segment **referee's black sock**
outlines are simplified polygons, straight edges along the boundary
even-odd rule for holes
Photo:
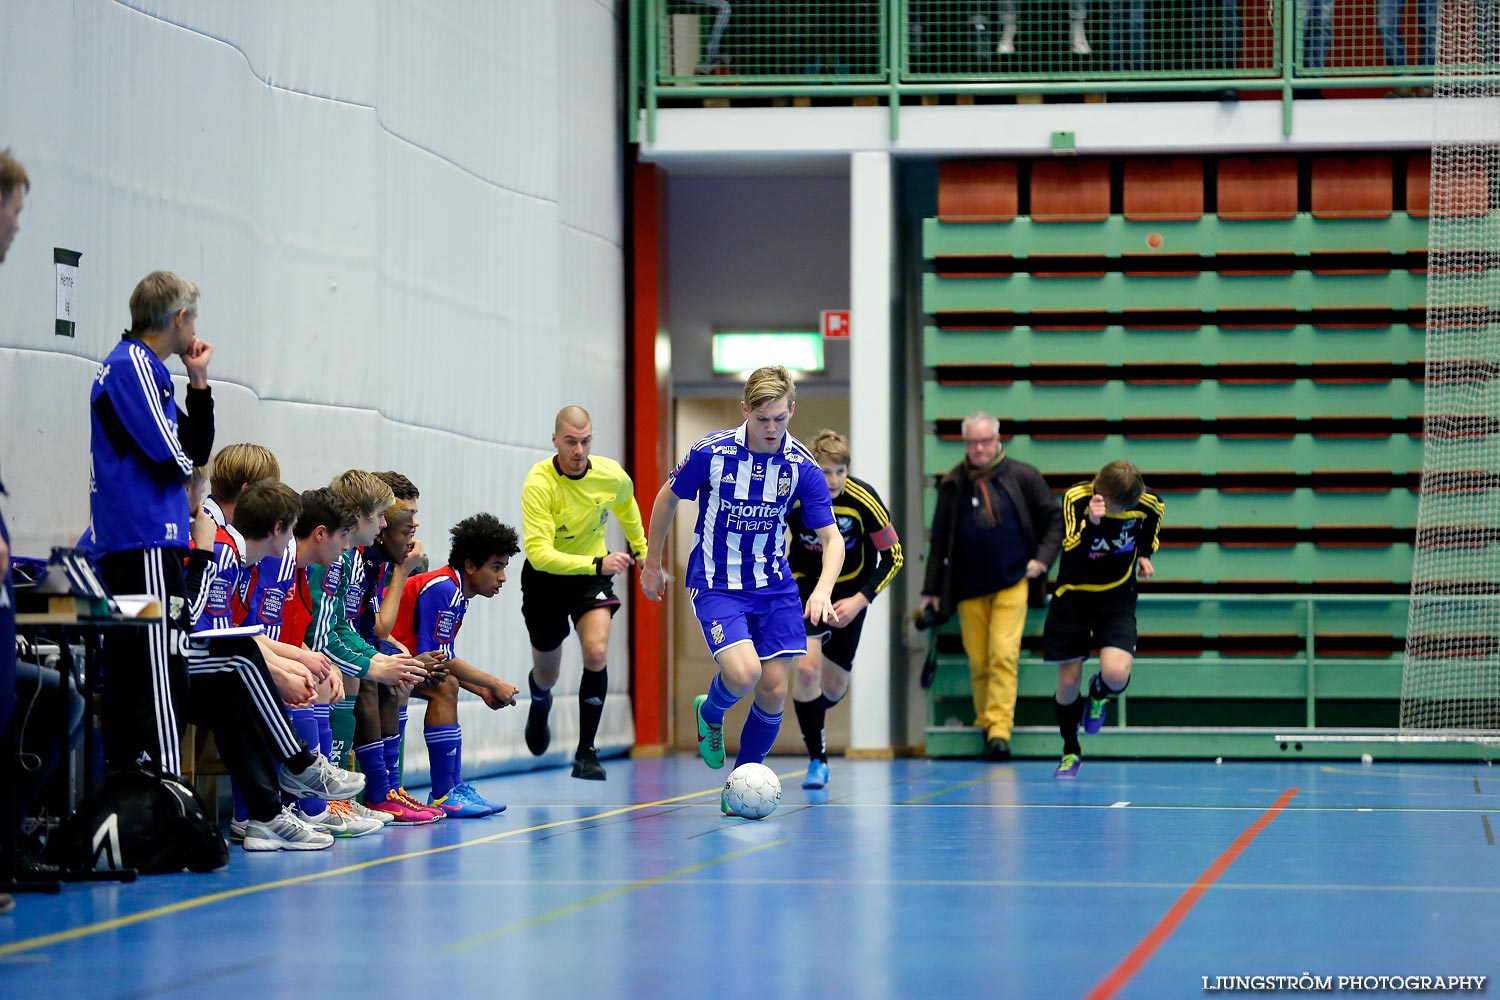
[[[1064,755],[1072,754],[1081,756],[1081,745],[1078,739],[1078,728],[1085,710],[1085,703],[1083,697],[1078,697],[1070,704],[1066,705],[1059,703],[1054,699],[1053,706],[1060,733],[1064,744]]]
[[[547,722],[552,702],[550,691],[542,689],[538,686],[533,671],[528,673],[528,683],[532,699],[528,711],[524,735],[529,751],[535,756],[540,756],[546,752],[550,744],[550,729]]]
[[[579,703],[580,730],[578,750],[594,749],[594,741],[598,730],[607,693],[607,667],[598,671],[584,670],[578,695]]]

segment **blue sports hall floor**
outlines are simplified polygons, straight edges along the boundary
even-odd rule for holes
[[[718,781],[694,756],[610,761],[607,783],[582,783],[555,769],[476,782],[483,793],[511,805],[503,816],[388,831],[312,854],[243,854],[218,874],[144,877],[134,885],[67,885],[59,896],[21,895],[14,913],[0,918],[0,998],[316,997],[723,998],[1110,997],[1202,997],[1219,976],[1500,976],[1500,770],[1482,765],[1086,761],[1077,782],[1054,782],[1051,761],[971,762],[918,760],[833,762],[833,779],[821,803],[800,788],[801,759],[771,758],[786,788],[780,809],[760,823],[719,817]]]

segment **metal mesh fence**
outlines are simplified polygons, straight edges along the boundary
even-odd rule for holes
[[[657,0],[660,78],[665,82],[684,81],[703,82],[703,77],[715,77],[725,82],[818,80],[832,78],[847,82],[874,82],[888,79],[887,24],[890,2],[875,0]]]
[[[1437,0],[951,0],[639,0],[651,12],[657,83],[871,83],[905,81],[1125,80],[1274,77],[1283,74],[1284,51],[1294,76],[1313,79],[1364,75],[1429,77],[1437,63]],[[1460,0],[1476,23],[1496,23],[1500,0]]]
[[[1236,0],[1055,0],[907,0],[904,74],[912,79],[959,76],[1066,79],[1213,76],[1264,76],[1278,71],[1280,5]]]
[[[1310,76],[1362,75],[1375,71],[1392,75],[1431,75],[1435,67],[1439,0],[1303,0],[1295,4],[1299,45],[1294,49],[1294,65],[1299,75]]]

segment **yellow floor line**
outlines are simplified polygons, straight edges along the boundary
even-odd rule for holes
[[[988,782],[1003,774],[1012,773],[1005,769],[996,769],[993,773],[980,778],[952,785],[918,796],[904,800],[898,804],[905,805],[915,804],[957,790]]]
[[[487,944],[514,933],[526,931],[579,912],[595,905],[613,900],[638,890],[666,883],[777,845],[784,842],[779,840],[750,847],[654,877],[633,882],[533,917],[459,940],[441,949],[444,954],[456,954],[481,944]]]
[[[244,896],[336,877],[411,859],[430,856],[515,837],[524,834],[610,818],[614,816],[717,794],[721,788],[707,790],[620,808],[583,817],[554,821],[521,829],[507,831],[458,843],[371,860],[319,873],[314,873],[215,893],[92,924],[0,945],[0,957],[76,940]]]

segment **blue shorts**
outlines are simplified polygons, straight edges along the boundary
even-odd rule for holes
[[[711,652],[716,658],[722,650],[741,643],[751,642],[760,660],[802,656],[807,654],[806,634],[802,620],[802,607],[796,590],[774,594],[752,591],[696,590],[690,591],[693,607]]]

